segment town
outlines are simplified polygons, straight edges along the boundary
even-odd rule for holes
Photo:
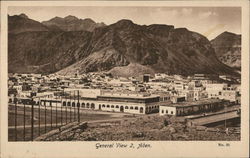
[[[137,77],[116,77],[109,73],[105,72],[101,72],[87,73],[80,76],[78,72],[72,76],[66,76],[55,74],[44,75],[40,74],[9,74],[8,83],[8,98],[9,104],[8,108],[9,130],[9,140],[25,140],[23,141],[38,139],[49,132],[55,130],[60,132],[62,128],[67,128],[73,124],[78,122],[77,128],[88,128],[86,124],[96,126],[95,130],[100,131],[104,127],[112,125],[112,126],[121,128],[121,131],[127,133],[126,131],[133,127],[128,126],[124,127],[122,122],[130,120],[129,122],[136,122],[138,128],[146,127],[142,123],[148,123],[149,132],[156,124],[159,131],[163,130],[162,125],[172,128],[176,121],[182,123],[183,128],[180,129],[186,130],[186,126],[197,128],[216,127],[210,131],[218,132],[217,126],[228,134],[228,126],[234,134],[233,137],[227,134],[220,137],[234,140],[239,138],[239,131],[241,103],[241,93],[240,78],[222,75],[200,74],[196,74],[192,76],[170,75],[159,73],[154,75],[150,74],[144,74]],[[113,140],[112,138],[106,138],[102,135],[95,137],[84,136],[81,140],[95,140],[99,137],[104,140]],[[172,134],[167,134],[164,139],[176,140]],[[143,133],[140,132],[133,135],[137,138],[145,137]],[[89,128],[87,129],[91,131],[85,133],[86,135],[95,133]],[[132,136],[128,134],[124,139],[126,140]],[[58,135],[53,139],[59,139]],[[123,139],[119,137],[114,140]],[[69,138],[59,138],[64,140]],[[208,140],[213,139],[208,136]],[[140,122],[145,119],[148,121]],[[215,135],[216,139],[219,137]]]
[[[8,85],[8,89],[9,103],[16,101],[20,103],[30,104],[32,99],[36,105],[47,106],[62,106],[79,107],[82,109],[86,109],[137,114],[142,114],[159,113],[159,115],[168,115],[185,116],[223,109],[226,105],[235,106],[240,105],[241,102],[240,79],[227,76],[220,76],[205,74],[196,74],[193,76],[184,77],[180,75],[155,74],[154,76],[147,74],[142,75],[137,78],[133,77],[126,78],[122,77],[114,77],[108,73],[89,73],[82,76],[77,73],[73,76],[62,76],[53,74],[49,75],[33,74],[9,74]]]

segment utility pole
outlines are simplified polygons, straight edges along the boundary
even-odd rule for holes
[[[80,109],[79,96],[79,89],[78,92],[78,101],[77,105],[78,111],[78,123],[80,123]]]
[[[34,102],[32,97],[31,102],[32,107],[31,111],[31,115],[32,113],[31,118],[31,141],[33,141],[34,135],[34,131],[33,133],[34,129]]]

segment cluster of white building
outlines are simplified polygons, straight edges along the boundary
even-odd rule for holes
[[[9,77],[8,85],[9,87],[9,102],[13,102],[16,97],[20,103],[33,97],[33,99],[36,103],[41,105],[52,106],[78,107],[84,109],[99,110],[115,112],[124,112],[136,114],[145,114],[159,112],[161,116],[167,114],[172,115],[185,115],[207,111],[211,111],[219,109],[226,105],[240,104],[240,84],[219,83],[202,75],[197,75],[193,77],[188,77],[184,78],[179,75],[170,76],[165,74],[156,74],[153,78],[149,78],[149,75],[142,76],[142,80],[133,77],[129,78],[115,78],[107,74],[92,73],[79,77],[78,75],[71,77],[60,76],[52,75],[53,76],[31,75],[15,74]]]

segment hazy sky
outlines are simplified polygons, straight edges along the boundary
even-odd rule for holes
[[[241,7],[103,7],[86,7],[88,6],[80,7],[71,7],[67,6],[57,7],[23,7],[17,6],[19,7],[9,7],[8,11],[9,15],[13,15],[17,14],[24,13],[30,18],[41,22],[42,21],[48,20],[56,16],[60,17],[64,17],[68,15],[73,15],[77,17],[82,19],[86,18],[90,18],[97,22],[103,22],[106,24],[111,24],[116,22],[121,19],[129,19],[138,24],[147,24],[145,25],[154,24],[162,24],[173,25],[177,28],[181,27],[185,27],[192,31],[200,33],[204,35],[209,39],[212,39],[222,32],[227,31],[239,34],[241,34]]]

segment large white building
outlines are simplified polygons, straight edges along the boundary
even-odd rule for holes
[[[227,85],[225,84],[208,84],[206,85],[206,89],[208,96],[208,98],[219,98],[219,96],[220,96],[223,89],[227,87]]]
[[[230,87],[226,88],[221,91],[221,95],[218,97],[221,99],[229,100],[231,102],[235,102],[233,103],[240,104],[241,102],[241,96],[239,91],[237,91],[235,87]]]
[[[159,110],[159,114],[162,115],[169,115],[182,116],[195,114],[207,112],[215,111],[223,108],[224,106],[229,105],[229,101],[222,100],[218,99],[205,99],[203,100],[202,100],[194,102],[184,102],[173,104],[165,105],[161,105]]]
[[[52,106],[79,107],[83,109],[101,110],[105,111],[118,112],[123,112],[137,114],[145,114],[157,112],[159,111],[159,106],[163,103],[160,100],[160,96],[158,95],[143,94],[115,92],[104,92],[100,90],[96,89],[78,89],[71,90],[67,89],[65,92],[65,96],[56,99],[42,98],[37,97],[35,100],[37,104],[41,104],[42,106],[46,105],[47,106]],[[77,96],[79,92],[79,97]]]

